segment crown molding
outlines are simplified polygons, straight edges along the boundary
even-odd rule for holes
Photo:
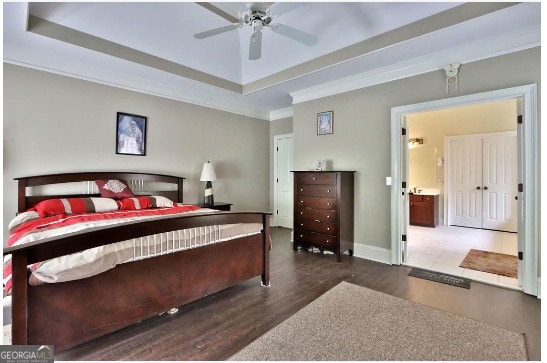
[[[269,120],[272,121],[287,118],[293,117],[293,111],[292,107],[287,107],[289,108],[280,109],[271,111],[270,114]]]
[[[85,75],[71,73],[51,68],[23,62],[7,58],[3,58],[4,63],[10,64],[55,74],[72,78],[104,85],[117,88],[164,98],[187,103],[208,108],[263,120],[270,121],[270,111],[261,110],[244,107],[233,107],[216,103],[214,104],[207,101],[212,99],[194,95],[182,95],[180,91],[160,90],[153,89],[153,87],[148,87],[138,88],[127,84],[117,83],[99,78],[84,76]]]
[[[537,25],[513,32],[501,34],[497,36],[433,54],[373,70],[301,90],[289,92],[293,99],[293,104],[296,104],[376,85],[434,71],[440,70],[447,64],[457,61],[463,64],[499,56],[539,46],[541,45],[541,27]]]

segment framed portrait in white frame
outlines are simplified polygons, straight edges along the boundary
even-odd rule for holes
[[[324,171],[325,169],[326,164],[326,160],[317,160],[315,166],[315,171]]]
[[[326,112],[321,112],[317,114],[317,134],[320,135],[333,134],[333,127],[334,115],[333,111],[324,111]]]

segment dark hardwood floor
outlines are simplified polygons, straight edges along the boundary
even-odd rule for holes
[[[225,360],[254,340],[342,281],[346,281],[435,308],[525,334],[530,360],[540,360],[540,299],[523,293],[479,283],[472,282],[470,290],[407,276],[410,269],[404,266],[392,266],[344,255],[341,263],[336,262],[336,256],[302,251],[294,252],[290,240],[290,230],[272,227],[271,287],[260,287],[260,277],[183,306],[173,315],[164,314],[55,355],[55,360]]]

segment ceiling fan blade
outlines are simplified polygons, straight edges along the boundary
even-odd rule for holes
[[[235,17],[223,10],[219,8],[211,3],[207,2],[198,2],[195,4],[197,4],[214,13],[218,15],[232,23],[234,23],[238,22],[238,18]]]
[[[202,39],[215,35],[229,31],[233,30],[238,28],[239,24],[232,24],[213,29],[199,33],[194,34],[194,37],[198,39]]]
[[[261,58],[261,51],[262,35],[262,31],[258,31],[253,33],[250,40],[249,53],[249,60],[257,60]]]
[[[299,42],[308,46],[314,45],[317,41],[317,37],[313,35],[297,29],[286,25],[280,24],[274,24],[276,25],[271,25],[271,29],[275,32],[282,35]]]

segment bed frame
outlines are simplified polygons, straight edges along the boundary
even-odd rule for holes
[[[264,286],[269,286],[269,252],[270,248],[269,225],[270,213],[246,212],[220,212],[207,215],[175,217],[120,226],[97,228],[89,232],[53,238],[4,249],[4,255],[12,253],[12,345],[34,345],[53,344],[56,351],[61,351],[101,336],[255,277],[260,276]],[[210,225],[232,223],[263,223],[263,230],[260,234],[123,264],[101,274],[81,280],[35,286],[29,286],[27,268],[29,264],[103,245],[138,237],[181,229]],[[159,174],[107,172],[88,172],[37,176],[18,178],[18,208],[20,213],[41,200],[61,197],[57,195],[39,196],[29,194],[31,187],[70,182],[86,182],[102,179],[121,179],[132,181],[156,182],[174,184],[176,190],[167,192],[155,191],[153,195],[163,195],[182,203],[183,178]],[[81,194],[64,194],[62,197],[80,197],[94,195],[86,192]]]

